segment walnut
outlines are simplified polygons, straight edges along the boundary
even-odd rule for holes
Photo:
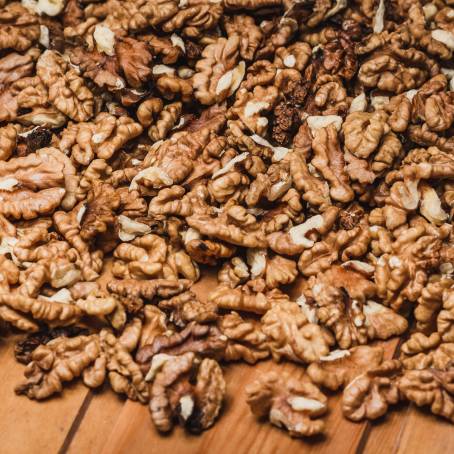
[[[221,284],[208,295],[208,302],[214,302],[219,308],[240,311],[251,312],[259,314],[263,314],[270,309],[273,305],[288,301],[288,296],[276,289],[262,293],[261,291],[256,292],[247,285],[241,286],[234,289],[228,284]]]
[[[316,362],[310,364],[307,370],[307,374],[316,385],[321,386],[334,391],[340,388],[344,388],[357,377],[369,369],[374,369],[382,363],[383,357],[383,351],[382,347],[358,346],[348,350],[333,350],[328,356],[323,356]]]
[[[324,423],[320,418],[327,410],[327,399],[314,384],[307,380],[298,380],[292,377],[283,377],[272,370],[246,386],[247,401],[256,417],[267,418],[273,424],[288,431],[292,437],[314,436],[324,432]]]
[[[77,307],[71,304],[61,303],[44,299],[37,299],[29,297],[25,295],[13,294],[0,294],[0,304],[7,306],[8,308],[21,314],[20,316],[29,315],[35,320],[45,322],[50,326],[61,326],[74,324],[82,316],[82,311]]]
[[[314,150],[314,157],[311,162],[314,166],[328,182],[330,186],[330,195],[332,199],[342,202],[349,202],[354,198],[354,194],[349,184],[349,179],[344,170],[344,158],[338,142],[336,129],[332,126],[325,128],[321,128],[316,131],[313,141],[312,146]]]
[[[270,111],[275,105],[279,96],[277,88],[273,86],[266,87],[256,86],[251,93],[243,88],[239,89],[236,94],[236,98],[235,102],[228,113],[228,119],[234,119],[239,118],[252,132],[261,136],[265,135],[269,121],[267,117],[261,115],[262,111]]]
[[[13,49],[22,52],[30,48],[33,44],[37,42],[40,36],[40,29],[38,17],[30,12],[18,2],[14,2],[2,7],[0,15],[0,49]]]
[[[169,297],[180,293],[190,288],[191,281],[183,279],[161,279],[145,280],[126,279],[122,280],[113,280],[107,283],[108,290],[116,294],[124,297],[141,298],[151,300],[156,296]]]
[[[181,29],[184,36],[192,38],[198,38],[203,32],[212,28],[218,23],[223,10],[222,4],[216,3],[211,3],[205,0],[189,0],[182,5],[176,0],[153,0],[151,3],[139,4],[138,12],[133,15],[129,23],[132,29],[140,29],[144,28],[148,25],[161,28],[166,33]]]
[[[23,55],[15,52],[12,52],[0,59],[0,83],[4,85],[12,83],[20,79],[33,75],[34,61],[37,59],[35,54],[32,50]]]
[[[180,274],[189,279],[197,280],[199,276],[198,267],[183,250],[175,250],[167,245],[163,238],[153,234],[147,234],[128,243],[122,243],[114,250],[114,257],[120,260],[114,261],[113,270],[113,276],[129,279],[145,279],[149,277],[172,279],[177,279]]]
[[[384,54],[372,57],[361,65],[358,74],[359,79],[365,86],[391,92],[397,94],[419,87],[431,76],[438,72],[438,67],[436,63],[425,55],[424,53],[413,48],[403,50],[396,48],[392,48],[390,55]],[[403,59],[406,63],[402,64]]]
[[[355,421],[359,421],[363,419],[376,419],[385,414],[390,404],[395,404],[399,401],[400,395],[400,390],[399,383],[396,379],[400,373],[401,366],[399,360],[386,360],[378,367],[369,370],[363,374],[358,376],[344,389],[342,401],[342,406],[343,414],[349,419]]]
[[[370,232],[362,222],[360,225],[350,230],[331,231],[318,242],[312,245],[310,249],[304,251],[301,255],[298,262],[298,267],[302,274],[308,276],[315,275],[328,269],[337,260],[346,261],[353,258],[358,258],[364,255],[367,251],[371,238]]]
[[[212,426],[217,418],[223,402],[225,393],[225,383],[221,369],[216,361],[206,358],[200,361],[195,357],[194,353],[189,352],[179,356],[167,356],[158,361],[156,365],[152,364],[153,373],[151,390],[150,409],[152,420],[159,432],[167,432],[171,430],[176,416],[183,426],[192,432],[198,433]]]
[[[176,76],[172,74],[168,74],[164,73],[163,75],[157,75],[156,87],[164,98],[169,100],[173,100],[175,98],[181,98],[181,102],[182,101],[186,103],[191,101],[193,96],[193,88],[191,82],[183,78]],[[155,74],[157,70],[157,66],[153,70]]]
[[[70,338],[87,334],[86,330],[83,329],[76,326],[71,326],[69,327],[60,327],[48,330],[49,331],[42,331],[35,333],[28,334],[27,336],[16,343],[14,349],[14,354],[17,361],[26,364],[32,361],[32,352],[41,345],[44,345],[56,338],[62,337],[66,337]]]
[[[192,321],[199,323],[205,323],[214,321],[218,318],[217,307],[213,302],[205,303],[199,301],[194,293],[190,291],[175,296],[168,300],[161,300],[159,303],[159,308],[168,312],[170,312],[169,320],[177,326],[183,327],[188,323]]]
[[[152,344],[142,346],[138,351],[136,355],[136,360],[141,364],[146,365],[155,355],[164,353],[168,355],[180,355],[189,352],[197,353],[203,356],[214,357],[221,356],[226,346],[227,338],[221,333],[217,327],[210,325],[200,325],[195,322],[191,322],[181,331],[168,336],[164,335],[155,337]]]
[[[375,285],[359,273],[337,266],[333,266],[327,271],[318,275],[316,279],[312,278],[312,294],[317,306],[317,316],[322,323],[332,330],[340,347],[346,349],[358,344],[365,344],[368,339],[368,323],[373,327],[374,319],[367,322],[364,304],[367,298],[372,298],[376,291]],[[386,324],[379,332],[384,335],[388,333]],[[369,328],[370,332],[374,328]]]
[[[437,320],[437,329],[440,334],[443,341],[446,342],[454,342],[454,288],[444,291],[443,296],[443,304],[442,309],[438,315]]]
[[[27,380],[23,383],[17,386],[15,390],[17,394],[24,394],[31,399],[43,400],[55,393],[61,393],[64,383],[82,375],[85,381],[85,372],[97,359],[101,353],[100,343],[97,335],[91,336],[78,336],[73,338],[59,337],[53,340],[45,345],[41,345],[35,349],[31,355],[31,360],[24,373]],[[96,383],[91,382],[92,387],[100,386],[104,380],[104,376]]]
[[[131,38],[123,38],[116,44],[115,49],[118,59],[118,64],[123,71],[126,79],[129,85],[134,88],[140,88],[151,76],[150,64],[152,59],[152,56],[146,44]]]
[[[399,390],[405,398],[413,402],[418,406],[429,406],[432,413],[446,418],[452,422],[454,419],[454,409],[452,393],[453,369],[451,368],[445,371],[436,369],[414,370],[405,371],[403,376],[398,383]]]
[[[207,264],[212,265],[216,264],[217,260],[221,258],[230,258],[235,252],[237,247],[224,243],[206,239],[199,239],[197,238],[191,239],[185,238],[185,249],[189,256],[196,262],[202,264]]]
[[[156,119],[155,124],[150,127],[148,133],[149,136],[152,141],[156,142],[165,138],[178,122],[181,116],[182,110],[182,104],[179,102],[175,102],[162,107]]]
[[[149,402],[149,392],[147,383],[145,381],[139,365],[135,363],[127,348],[122,344],[121,339],[117,339],[112,333],[107,330],[102,330],[99,335],[101,347],[105,356],[105,368],[112,388],[116,393],[126,394],[129,399],[134,400],[138,400],[143,403]]]
[[[91,51],[91,52],[81,47],[77,47],[72,49],[69,55],[71,63],[78,66],[85,77],[90,78],[94,83],[100,87],[104,87],[111,91],[113,91],[126,87],[126,82],[120,74],[120,69],[117,60],[114,56],[110,56],[103,52],[100,52],[95,49]]]
[[[414,313],[417,328],[419,331],[427,333],[434,329],[439,312],[443,304],[443,295],[446,290],[449,293],[448,289],[453,285],[454,281],[450,278],[445,278],[441,276],[433,276],[422,290],[417,302]]]
[[[237,34],[240,38],[239,46],[240,48],[240,54],[242,58],[248,61],[253,60],[255,54],[261,43],[263,36],[262,30],[255,23],[253,17],[242,14],[230,17],[225,15],[224,22],[224,27],[229,38]]]
[[[328,354],[330,346],[333,345],[334,341],[330,333],[323,328],[313,323],[310,323],[298,304],[287,302],[283,302],[274,306],[265,313],[261,320],[263,331],[269,339],[269,347],[274,360],[278,361],[283,357],[298,362],[308,363],[319,360],[317,359]]]
[[[103,265],[103,255],[102,251],[92,251],[90,246],[87,242],[83,240],[80,234],[81,228],[79,218],[85,209],[83,204],[78,204],[68,213],[61,211],[54,212],[53,219],[56,229],[65,239],[78,253],[81,257],[78,261],[84,279],[88,281],[94,280],[98,277]]]
[[[71,122],[63,132],[59,144],[60,150],[65,153],[70,152],[72,158],[80,164],[87,166],[96,157],[103,159],[109,159],[130,140],[141,134],[143,128],[130,117],[124,116],[117,118],[104,112],[97,115],[93,122],[72,124]]]
[[[78,121],[86,121],[93,116],[94,101],[92,92],[84,85],[82,80],[75,70],[69,67],[68,63],[54,51],[46,50],[40,57],[37,62],[36,67],[37,74],[48,89],[49,91],[49,101],[60,111],[73,120]]]
[[[267,337],[263,332],[260,325],[253,321],[247,321],[241,318],[239,314],[235,312],[223,316],[219,319],[218,324],[219,329],[228,339],[227,345],[223,357],[224,361],[233,361],[242,360],[250,364],[253,364],[260,360],[268,357],[270,353],[269,351]]]
[[[120,197],[110,185],[100,183],[92,186],[92,191],[88,194],[86,208],[82,217],[80,235],[82,239],[88,242],[95,238],[99,234],[106,233],[109,228],[112,229],[115,219],[115,213],[120,205]]]
[[[271,233],[267,238],[271,249],[277,253],[292,256],[303,252],[305,249],[310,248],[314,245],[314,240],[307,237],[313,232],[324,233],[332,227],[336,219],[339,209],[333,206],[328,209],[321,215],[312,216],[303,223],[293,227],[287,232],[281,232]]]
[[[208,105],[221,102],[234,93],[241,83],[245,70],[244,63],[238,63],[240,38],[235,33],[227,40],[224,38],[220,38],[213,44],[208,45],[202,52],[202,57],[196,64],[196,73],[193,78],[193,83],[196,98],[203,104]]]
[[[10,124],[5,127],[0,128],[0,161],[5,161],[9,159],[16,147],[17,139],[17,130],[14,126]]]
[[[137,110],[137,117],[139,121],[142,126],[147,127],[156,121],[157,116],[160,114],[164,107],[163,101],[159,98],[149,98],[140,104]]]
[[[13,158],[6,162],[0,160],[0,182],[2,189],[0,197],[1,201],[0,213],[9,218],[18,219],[31,219],[46,214],[51,214],[61,203],[66,191],[64,186],[63,163],[50,154],[34,154],[21,158]]]
[[[438,263],[441,244],[438,232],[436,235],[430,234],[424,224],[416,226],[406,229],[392,245],[392,254],[383,254],[377,263],[375,271],[375,281],[377,285],[377,293],[386,304],[397,310],[402,305],[404,298],[414,302],[420,297],[427,280],[427,271]]]

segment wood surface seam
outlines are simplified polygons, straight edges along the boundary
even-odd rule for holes
[[[93,391],[91,390],[87,392],[87,393],[73,421],[57,454],[65,454],[67,453],[71,443],[84,418],[93,399],[94,395]]]

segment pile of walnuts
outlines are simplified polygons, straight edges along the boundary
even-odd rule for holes
[[[245,389],[252,412],[298,437],[322,434],[328,405],[324,390],[343,390],[343,415],[354,421],[378,418],[399,401],[410,401],[454,422],[454,35],[454,8],[450,0],[34,0],[0,1],[0,319],[6,330],[30,333],[15,346],[17,359],[26,364],[25,379],[15,391],[38,401],[61,392],[65,383],[79,377],[91,389],[109,381],[113,391],[148,405],[157,430],[167,432],[177,423],[196,433],[210,427],[218,417],[227,390],[221,366],[236,360],[252,364],[265,359],[297,362],[305,372],[301,379],[272,372],[262,375]],[[207,273],[208,265],[218,272],[218,285],[203,302],[190,288]],[[399,359],[386,360],[380,342],[395,336],[404,338]],[[288,285],[300,284],[300,297],[291,299]]]

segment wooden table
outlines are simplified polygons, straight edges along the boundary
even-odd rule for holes
[[[0,341],[0,454],[46,454],[61,453],[84,454],[134,454],[138,453],[175,454],[187,453],[234,454],[267,454],[300,452],[309,453],[313,452],[334,454],[353,453],[390,454],[394,453],[425,454],[447,454],[454,451],[454,426],[410,405],[401,405],[381,420],[373,423],[351,423],[342,417],[338,395],[330,395],[326,437],[309,440],[292,439],[284,432],[266,423],[259,423],[251,414],[245,400],[244,386],[268,369],[286,370],[297,376],[302,373],[302,369],[291,364],[275,364],[269,361],[250,366],[243,364],[233,364],[225,368],[227,387],[227,401],[219,420],[212,429],[199,436],[189,435],[177,427],[170,436],[160,436],[153,427],[147,407],[134,402],[124,400],[109,390],[107,384],[102,390],[90,391],[79,383],[65,387],[63,395],[44,402],[32,401],[14,394],[14,386],[21,380],[24,366],[16,362],[13,355],[14,337]],[[194,286],[202,299],[215,282],[213,276]],[[387,358],[392,357],[397,346],[397,339],[385,344]]]

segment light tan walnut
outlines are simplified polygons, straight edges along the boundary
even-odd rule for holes
[[[288,296],[277,289],[272,290],[264,293],[260,292],[256,292],[248,286],[245,285],[232,289],[230,284],[221,284],[209,294],[208,301],[216,303],[220,309],[250,312],[260,314],[265,314],[275,304],[280,304],[289,300]]]
[[[122,344],[121,339],[116,338],[112,333],[107,330],[102,330],[99,335],[101,347],[105,357],[105,362],[106,372],[112,388],[116,393],[125,394],[130,400],[137,400],[143,403],[149,402],[149,390],[139,365],[135,363],[127,348]]]
[[[374,284],[360,273],[337,266],[333,267],[311,279],[310,283],[312,296],[317,306],[317,316],[321,323],[333,331],[339,345],[343,350],[355,345],[368,343],[368,328],[366,318],[365,302],[369,298],[373,298],[376,292],[376,288]],[[380,334],[389,334],[384,327]]]
[[[414,89],[420,86],[430,77],[439,71],[437,64],[422,52],[413,48],[403,49],[393,48],[391,54],[380,54],[372,57],[361,65],[358,74],[359,80],[367,87],[376,88],[398,94],[408,90]]]
[[[258,417],[268,419],[271,423],[288,431],[292,437],[314,436],[324,432],[324,422],[320,418],[327,410],[327,399],[314,384],[307,380],[301,380],[291,377],[283,377],[272,370],[246,386],[247,400],[253,414]]]
[[[189,0],[181,4],[176,0],[152,0],[152,1],[139,4],[138,12],[134,14],[130,20],[129,25],[133,30],[142,29],[150,25],[154,27],[161,28],[166,33],[181,29],[183,34],[188,37],[197,38],[206,31],[216,26],[222,14],[223,8],[221,4],[216,2],[210,2],[206,0]]]
[[[60,205],[66,192],[64,175],[63,173],[64,165],[51,154],[42,153],[42,154],[31,154],[25,157],[11,159],[7,161],[0,161],[0,201],[0,213],[9,218],[18,219],[31,219],[41,215],[50,214]]]
[[[333,391],[344,388],[358,376],[362,374],[369,369],[374,369],[380,365],[383,359],[383,349],[378,346],[365,346],[354,347],[349,350],[335,350],[326,356],[322,357],[316,362],[310,364],[307,370],[307,374],[316,385],[324,387]]]
[[[403,395],[407,399],[419,406],[429,406],[432,413],[443,417],[454,423],[454,403],[452,387],[453,388],[454,372],[451,366],[450,370],[444,371],[435,369],[415,370],[406,371],[398,384],[399,390]]]
[[[69,213],[62,211],[55,212],[53,216],[53,221],[56,229],[65,239],[79,254],[80,258],[77,262],[81,270],[84,280],[91,281],[98,278],[103,266],[103,252],[100,250],[92,250],[91,245],[81,238],[81,227],[79,218],[85,209],[84,205],[80,203],[73,208]]]
[[[327,181],[330,186],[330,195],[333,200],[344,202],[348,202],[354,199],[354,193],[350,186],[349,178],[344,169],[345,165],[343,154],[338,141],[336,129],[331,125],[326,128],[320,128],[316,130],[312,144],[314,151],[314,156],[311,161],[312,165],[316,168]]]
[[[202,104],[209,105],[221,102],[234,93],[240,84],[244,75],[244,63],[238,65],[239,56],[240,37],[236,34],[234,34],[227,39],[219,38],[215,43],[207,45],[202,53],[202,57],[196,64],[196,73],[193,77],[193,84],[195,92],[195,96]]]
[[[155,124],[150,127],[148,131],[148,135],[153,142],[157,142],[158,141],[166,138],[171,131],[177,124],[180,119],[182,111],[182,104],[179,102],[168,104],[161,108],[160,112],[157,116]]]
[[[189,291],[173,297],[167,300],[161,300],[159,303],[159,308],[169,313],[169,321],[180,327],[186,326],[189,322],[193,321],[199,323],[206,323],[214,321],[218,318],[217,310],[217,306],[212,302],[205,303],[200,301],[193,292]]]
[[[344,389],[342,401],[342,406],[343,414],[349,419],[353,421],[359,421],[363,419],[376,419],[384,415],[387,411],[389,405],[396,404],[400,399],[400,389],[398,377],[400,375],[401,367],[399,360],[387,360],[375,369],[372,369],[357,377]]]
[[[137,298],[142,298],[148,300],[152,300],[157,295],[163,297],[171,297],[189,289],[192,282],[188,280],[182,279],[177,280],[173,279],[159,279],[145,280],[125,279],[123,280],[112,280],[107,283],[107,289],[113,293],[124,297]]]
[[[383,254],[377,263],[375,270],[375,280],[377,287],[377,295],[383,299],[385,304],[397,310],[403,303],[405,298],[411,301],[416,301],[421,295],[427,281],[427,271],[438,263],[441,244],[440,233],[422,224],[403,230],[392,246],[392,254]]]
[[[9,159],[16,147],[17,141],[17,128],[12,124],[10,124],[0,129],[0,161],[5,161]]]
[[[93,116],[94,106],[94,100],[92,92],[85,86],[83,80],[75,69],[70,67],[68,63],[54,51],[46,50],[40,57],[37,62],[36,67],[37,74],[48,89],[49,93],[49,101],[60,111],[74,121],[87,121]]]
[[[442,309],[438,315],[437,320],[437,330],[440,334],[443,341],[446,342],[454,342],[454,288],[444,291],[443,296],[443,304]]]
[[[244,125],[253,132],[261,136],[265,136],[269,122],[268,118],[262,114],[270,111],[274,108],[278,100],[279,92],[277,88],[273,86],[264,87],[257,86],[251,91],[241,87],[237,92],[235,102],[228,112],[228,119],[240,119]]]
[[[270,354],[268,346],[267,336],[263,332],[259,323],[252,320],[248,321],[244,319],[236,312],[231,313],[220,317],[218,321],[218,326],[220,330],[228,339],[227,345],[225,350],[223,359],[226,361],[236,361],[241,360],[253,365],[258,361],[267,358]]]
[[[39,40],[40,34],[39,17],[30,13],[27,9],[18,2],[13,2],[4,7],[2,4],[2,10],[0,13],[0,49],[13,49],[22,52],[26,50]]]
[[[106,160],[110,158],[129,141],[141,134],[143,130],[142,126],[131,118],[127,116],[122,116],[118,118],[103,111],[95,117],[93,122],[70,123],[62,133],[58,146],[62,152],[71,154],[72,159],[86,167],[95,157]]]
[[[330,346],[334,344],[334,340],[332,336],[326,329],[310,322],[298,304],[289,302],[283,302],[270,308],[261,319],[262,329],[268,338],[272,357],[278,362],[282,357],[297,362],[308,363],[316,361],[329,353]]]

